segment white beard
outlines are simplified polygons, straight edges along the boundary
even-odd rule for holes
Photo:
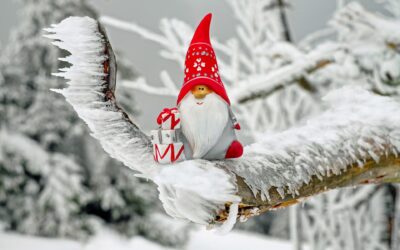
[[[229,115],[228,107],[225,101],[215,93],[211,93],[201,100],[196,99],[190,91],[183,99],[179,105],[179,109],[181,117],[181,123],[182,131],[190,145],[193,153],[193,158],[196,159],[203,157],[218,141],[224,130],[228,121]],[[203,102],[203,105],[198,105],[197,102]]]

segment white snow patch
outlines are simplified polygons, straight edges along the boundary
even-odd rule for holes
[[[60,239],[54,239],[23,235],[5,232],[0,232],[0,245],[1,249],[10,250],[24,250],[28,249],[33,250],[111,250],[131,250],[135,249],[146,250],[170,250],[174,249],[159,245],[139,236],[127,239],[109,230],[104,230],[86,243],[82,243],[70,240]],[[221,249],[238,250],[248,249],[257,250],[273,249],[286,250],[291,250],[292,246],[290,242],[267,237],[261,235],[241,232],[242,231],[234,231],[229,234],[224,236],[215,234],[215,232],[204,230],[194,231],[191,235],[189,243],[184,249],[189,250],[223,250]],[[308,250],[308,247],[304,247],[303,250]]]
[[[12,233],[0,232],[0,249],[9,250],[56,250],[54,249],[61,250],[82,250],[82,244],[71,240],[61,239],[57,239],[45,238],[33,236],[16,234]]]
[[[47,154],[37,142],[32,140],[28,137],[24,135],[13,132],[3,129],[0,132],[0,150],[4,150],[14,152],[19,152],[17,153],[25,158],[29,163],[31,170],[39,171],[44,169],[47,164],[48,158]]]
[[[186,161],[169,166],[165,166],[158,175],[154,177],[154,181],[158,184],[160,193],[160,199],[163,203],[163,205],[168,214],[174,217],[188,219],[197,223],[207,225],[212,222],[216,213],[221,209],[223,209],[226,202],[240,202],[240,197],[236,196],[236,186],[232,176],[226,171],[215,167],[211,162],[198,160],[194,161]]]

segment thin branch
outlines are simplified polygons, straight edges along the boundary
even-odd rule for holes
[[[121,83],[122,86],[140,91],[148,94],[155,95],[164,96],[177,97],[179,91],[178,90],[175,85],[170,78],[168,74],[164,71],[162,71],[160,76],[164,86],[162,87],[156,87],[147,83],[146,79],[142,77],[139,77],[133,80],[122,80]]]
[[[286,15],[285,10],[285,6],[286,8],[287,4],[285,4],[283,0],[277,0],[278,4],[279,12],[280,13],[280,17],[282,25],[284,37],[287,42],[292,42],[292,38],[291,37],[289,25]]]
[[[253,79],[249,79],[247,83],[240,83],[238,87],[234,89],[231,95],[234,103],[236,102],[241,103],[245,103],[252,100],[266,97],[277,91],[286,87],[289,85],[296,84],[304,85],[304,76],[305,76],[323,68],[333,62],[333,54],[339,48],[334,46],[315,51],[303,57],[264,76]]]
[[[112,26],[124,30],[133,32],[137,34],[138,34],[144,38],[149,40],[160,44],[168,48],[169,44],[162,36],[145,29],[134,23],[131,23],[119,20],[115,18],[107,16],[103,16],[101,17],[100,18],[100,22],[106,25]]]

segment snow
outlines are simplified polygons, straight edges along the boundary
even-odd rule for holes
[[[187,250],[223,250],[227,249],[232,250],[242,250],[247,249],[258,250],[258,249],[262,250],[269,249],[273,250],[277,249],[282,250],[289,250],[293,249],[290,243],[282,240],[265,237],[261,237],[259,235],[237,231],[233,231],[226,235],[219,235],[211,231],[206,231],[202,230],[193,233],[190,241],[187,246]],[[305,250],[309,249],[306,246],[304,249]]]
[[[187,219],[200,224],[212,223],[216,213],[228,202],[238,203],[240,199],[236,194],[235,175],[241,176],[252,189],[255,194],[260,192],[263,199],[269,199],[269,188],[276,187],[282,197],[296,193],[301,186],[308,183],[314,175],[321,177],[342,172],[351,164],[356,163],[362,166],[363,162],[371,158],[378,162],[380,158],[390,154],[397,154],[400,149],[400,131],[397,126],[400,122],[400,104],[388,97],[381,97],[359,87],[349,87],[334,91],[325,98],[327,111],[303,125],[283,132],[267,136],[258,142],[247,147],[244,156],[239,159],[223,161],[209,161],[201,160],[187,161],[169,166],[162,166],[155,164],[152,158],[150,140],[138,127],[129,120],[124,112],[111,100],[107,100],[104,93],[108,91],[108,87],[105,83],[102,64],[106,59],[103,54],[105,42],[103,36],[98,32],[96,20],[85,18],[71,17],[47,30],[53,34],[47,36],[56,40],[55,45],[68,50],[73,54],[66,59],[73,64],[56,75],[69,79],[69,87],[59,91],[75,109],[79,115],[86,123],[108,153],[128,166],[142,173],[143,177],[151,179],[159,185],[160,198],[167,213],[173,217]],[[75,25],[81,28],[74,29]]]
[[[335,14],[334,18],[331,22],[332,25],[338,29],[345,30],[347,35],[346,39],[350,40],[355,38],[356,41],[362,38],[367,39],[365,40],[380,41],[398,43],[400,40],[400,32],[398,28],[400,21],[382,17],[375,14],[369,12],[364,9],[360,3],[356,2],[351,2]],[[372,33],[375,36],[371,36]]]
[[[323,177],[345,171],[348,165],[356,163],[361,166],[369,157],[377,161],[388,154],[398,154],[400,133],[394,125],[399,124],[399,104],[387,98],[379,97],[357,87],[335,91],[325,98],[326,112],[304,124],[281,133],[264,135],[261,141],[246,148],[245,158],[224,162],[191,161],[161,168],[152,162],[147,139],[135,126],[123,118],[123,112],[112,107],[113,103],[104,102],[102,77],[99,65],[107,58],[100,57],[103,46],[96,46],[91,42],[103,37],[95,31],[97,27],[93,22],[87,31],[84,24],[82,30],[69,29],[65,23],[50,30],[61,34],[60,39],[72,45],[56,43],[72,52],[76,59],[70,57],[68,61],[84,67],[88,72],[81,72],[76,68],[60,74],[71,80],[69,89],[62,92],[88,124],[107,152],[133,169],[143,172],[141,176],[154,180],[159,186],[160,196],[167,214],[204,224],[210,223],[218,210],[224,207],[225,202],[238,202],[234,174],[242,176],[256,194],[261,192],[263,198],[268,200],[268,189],[276,186],[282,197],[294,193],[313,176]],[[265,12],[261,5],[270,1],[241,1],[228,0],[238,18],[238,36],[224,43],[212,39],[217,52],[223,55],[220,59],[221,72],[242,122],[250,135],[258,140],[260,132],[282,130],[297,124],[300,120],[310,117],[315,109],[321,106],[320,97],[331,89],[345,85],[362,85],[383,94],[399,95],[400,91],[399,84],[399,48],[387,48],[389,43],[399,44],[400,39],[399,20],[377,15],[364,10],[359,3],[342,4],[330,23],[332,27],[318,32],[305,39],[302,46],[291,45],[279,41],[276,37],[280,31],[269,12]],[[359,229],[358,235],[366,235],[369,239],[378,238],[382,224],[370,222],[381,215],[372,212],[366,215],[365,206],[360,206],[343,214],[342,208],[356,205],[339,199],[340,203],[335,206],[336,199],[326,206],[335,211],[335,216],[326,216],[325,211],[316,212],[310,220],[319,220],[315,227],[305,226],[311,231],[309,239],[320,235],[319,245],[325,243],[324,236],[332,241],[332,245],[340,249],[340,241],[349,239],[346,233],[335,238],[330,236],[339,228],[344,232]],[[136,24],[120,21],[114,18],[102,17],[102,21],[106,24],[139,34],[146,39],[161,45],[163,57],[182,65],[192,29],[182,21],[167,18],[161,22],[161,34],[152,32]],[[151,94],[175,96],[180,85],[179,81],[173,82],[167,72],[163,71],[161,75],[162,86],[148,84],[145,77],[137,78],[134,83],[126,80],[119,83]],[[368,195],[373,188],[367,187],[356,194],[350,194],[353,201],[370,199],[372,204],[382,204],[381,200]],[[292,84],[299,77],[304,77],[317,91],[311,94]],[[282,88],[279,93],[243,104],[237,103],[262,91],[268,93],[278,88]],[[96,53],[86,54],[87,47],[79,47],[79,41],[72,39],[85,34],[93,35],[85,45],[92,45]],[[398,0],[382,0],[389,11],[399,18],[400,5]],[[325,60],[332,61],[329,65],[313,73],[309,73],[318,63]],[[323,42],[316,46],[318,40],[331,39],[337,31],[336,47]],[[233,211],[224,227],[231,227],[236,218]],[[69,25],[81,25],[80,21],[71,19]],[[344,223],[355,219],[354,226]],[[352,228],[365,223],[365,227],[356,229]],[[363,241],[361,236],[350,241]],[[326,205],[322,201],[316,211]],[[81,76],[88,82],[80,81]],[[332,224],[328,229],[324,224]],[[85,67],[92,64],[93,68]],[[326,219],[320,220],[323,215]]]
[[[0,132],[0,151],[5,151],[18,152],[23,158],[27,160],[32,170],[39,172],[47,163],[48,159],[48,156],[44,150],[34,141],[23,135],[3,129]]]
[[[83,246],[83,250],[111,250],[109,249],[118,250],[144,249],[147,250],[166,250],[169,248],[164,247],[140,237],[135,237],[132,239],[127,239],[122,237],[115,233],[108,230],[104,230],[91,239],[87,244]]]
[[[68,88],[55,91],[65,96],[67,101],[72,105],[78,114],[87,124],[92,132],[93,136],[99,140],[106,152],[129,167],[141,173],[139,176],[153,180],[159,186],[160,198],[167,213],[175,218],[185,218],[197,223],[206,225],[213,221],[215,214],[224,207],[225,202],[239,202],[240,198],[235,195],[236,185],[233,176],[226,171],[215,167],[211,162],[203,161],[188,161],[176,164],[172,166],[167,165],[163,166],[156,164],[153,158],[150,138],[142,132],[114,102],[105,98],[105,93],[110,90],[105,81],[102,63],[108,59],[104,56],[105,42],[103,35],[98,32],[98,26],[96,21],[87,17],[70,17],[46,30],[50,33],[48,37],[56,40],[55,45],[68,51],[72,54],[63,60],[70,62],[72,66],[61,70],[56,75],[67,79]]]
[[[99,31],[97,21],[88,17],[69,17],[45,30],[51,34],[45,36],[55,40],[53,44],[70,52],[71,56],[61,59],[71,63],[71,67],[60,69],[61,72],[54,75],[67,79],[68,88],[56,91],[64,95],[67,101],[73,106],[77,113],[87,124],[91,130],[94,137],[99,139],[104,149],[113,157],[121,161],[132,169],[147,173],[151,172],[155,165],[151,156],[150,139],[137,129],[133,128],[125,113],[113,104],[111,100],[106,100],[105,93],[107,86],[105,84],[105,75],[103,72],[103,63],[109,58],[104,55],[106,44],[103,36]]]
[[[43,238],[32,236],[9,233],[0,232],[0,248],[6,250],[24,250],[28,249],[33,250],[55,250],[53,249],[62,250],[79,250],[83,248],[80,243],[70,240],[59,239]]]
[[[260,192],[263,199],[269,199],[268,189],[276,186],[282,195],[295,194],[301,186],[308,183],[314,175],[321,177],[340,173],[353,164],[357,164],[361,167],[365,161],[371,158],[377,162],[383,157],[391,154],[396,155],[400,152],[400,108],[400,103],[393,98],[379,96],[359,87],[346,87],[333,91],[323,99],[329,108],[320,115],[310,120],[305,124],[282,132],[267,136],[259,141],[245,148],[244,156],[237,160],[227,161],[228,168],[236,174],[244,178],[245,182],[252,188],[254,193]]]
[[[272,93],[275,89],[283,86],[307,74],[307,71],[311,70],[317,66],[317,64],[323,61],[332,61],[334,54],[339,48],[337,45],[329,44],[316,49],[308,54],[297,58],[293,62],[267,74],[249,78],[240,83],[238,87],[234,88],[230,94],[233,104],[251,98],[255,95],[259,95],[263,93]]]
[[[384,189],[378,189],[372,185],[359,188],[350,188],[335,190],[318,198],[312,198],[306,203],[307,209],[303,211],[301,222],[306,229],[303,235],[309,240],[310,249],[353,249],[356,244],[358,249],[387,249],[387,243],[382,240],[382,236],[387,234],[387,220],[385,200],[387,197]],[[315,218],[320,219],[315,224]]]
[[[208,224],[213,221],[215,213],[224,208],[225,202],[230,201],[238,203],[241,197],[236,196],[236,187],[233,176],[221,169],[213,167],[211,162],[203,160],[198,160],[194,161],[185,161],[162,169],[158,175],[153,180],[159,185],[160,198],[167,213],[176,218],[186,218],[200,224]]]
[[[174,249],[155,244],[139,236],[128,239],[122,237],[109,230],[104,230],[92,238],[86,243],[82,243],[70,240],[43,238],[31,236],[0,232],[0,248],[7,250],[23,250],[27,249],[34,250],[109,250],[131,250],[135,249],[146,250],[170,250]],[[218,235],[214,232],[203,230],[198,230],[192,233],[189,243],[184,249],[189,250],[226,250],[224,249],[237,250],[249,249],[256,250],[274,249],[285,250],[291,250],[292,248],[289,242],[266,237],[259,235],[235,231],[225,236]]]

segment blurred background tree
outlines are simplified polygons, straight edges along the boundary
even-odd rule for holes
[[[141,235],[167,245],[182,245],[187,239],[187,226],[183,223],[177,223],[162,214],[155,187],[147,181],[134,177],[134,173],[106,155],[96,141],[91,138],[86,128],[69,105],[56,94],[50,91],[51,88],[60,88],[64,83],[50,74],[67,65],[57,59],[64,56],[43,37],[42,29],[73,15],[97,17],[97,13],[83,0],[23,0],[19,25],[13,31],[9,42],[2,52],[0,62],[0,125],[2,136],[0,140],[0,219],[7,229],[30,234],[57,237],[69,237],[83,239],[92,234],[102,225],[107,225],[128,236]],[[121,98],[125,106],[134,107],[133,98]],[[154,216],[161,218],[158,222],[154,220]],[[131,96],[123,91],[123,97]],[[131,113],[136,109],[130,108]],[[120,71],[127,74],[126,70]]]

